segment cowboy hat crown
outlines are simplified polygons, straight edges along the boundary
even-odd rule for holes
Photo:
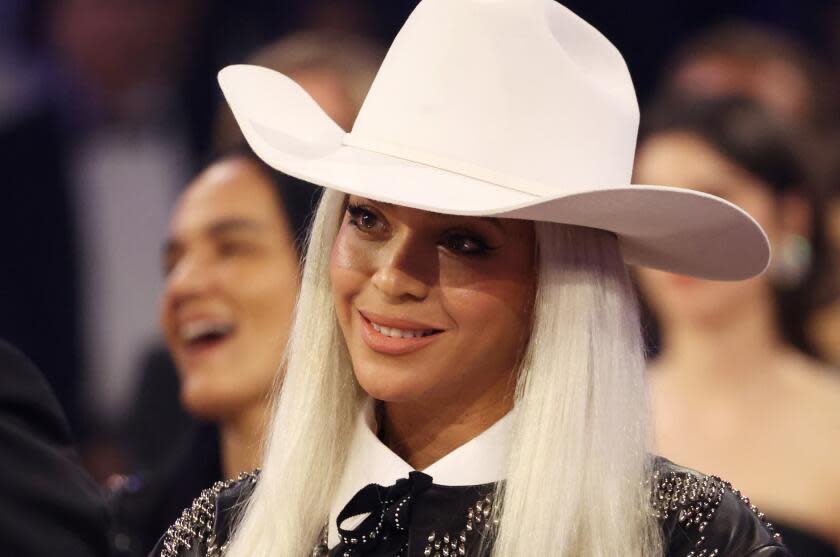
[[[479,178],[525,193],[546,197],[569,188],[630,183],[639,115],[632,79],[620,54],[600,33],[558,3],[541,0],[473,1],[427,0],[419,4],[388,53],[354,125],[343,144],[401,157]]]

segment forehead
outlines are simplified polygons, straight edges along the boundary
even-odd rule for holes
[[[253,163],[244,159],[227,159],[213,164],[198,176],[186,189],[176,206],[170,228],[173,236],[198,231],[225,219],[243,219],[266,225],[280,225],[280,207],[270,181]]]
[[[763,189],[768,187],[735,162],[724,155],[707,141],[693,132],[674,130],[655,134],[648,138],[640,147],[635,170],[637,182],[659,184],[696,190],[716,194],[743,187]]]

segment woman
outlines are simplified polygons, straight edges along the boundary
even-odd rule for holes
[[[765,275],[739,283],[708,282],[647,269],[639,271],[640,286],[661,327],[661,352],[650,367],[658,453],[689,466],[715,471],[740,486],[772,517],[794,555],[836,555],[840,544],[840,515],[836,503],[840,494],[840,445],[826,441],[840,436],[840,379],[815,356],[805,331],[811,313],[831,298],[833,277],[818,204],[809,193],[807,173],[788,129],[754,103],[741,98],[704,101],[680,100],[663,101],[651,110],[642,135],[636,166],[636,178],[647,183],[677,183],[730,200],[749,211],[763,227],[775,248],[773,262]]]
[[[245,151],[229,153],[207,167],[181,196],[173,216],[164,255],[166,281],[160,311],[161,328],[179,373],[181,402],[191,414],[219,424],[223,475],[228,478],[255,467],[259,460],[261,433],[268,415],[269,395],[281,360],[283,340],[287,338],[299,280],[299,250],[307,219],[317,199],[314,188],[290,182]]]
[[[160,541],[157,555],[289,556],[314,550],[316,555],[688,555],[690,551],[767,557],[789,554],[727,484],[648,456],[641,341],[632,291],[623,259],[732,280],[761,272],[769,254],[759,226],[729,203],[679,189],[629,186],[638,116],[635,94],[622,58],[602,35],[555,2],[427,0],[417,6],[386,57],[351,133],[345,135],[289,78],[255,67],[230,67],[220,74],[221,87],[250,145],[266,161],[292,175],[328,186],[313,224],[296,316],[286,354],[287,373],[272,423],[262,474],[209,488]],[[710,236],[727,232],[730,242],[711,251]]]
[[[237,148],[215,159],[183,192],[173,213],[164,254],[165,287],[160,304],[160,325],[178,374],[180,402],[189,415],[205,423],[178,436],[174,444],[167,446],[166,458],[157,460],[141,473],[120,477],[111,501],[114,518],[112,537],[117,555],[146,555],[166,528],[203,487],[220,479],[234,477],[257,466],[269,412],[270,394],[276,381],[299,284],[299,252],[306,227],[317,199],[317,189],[277,173],[244,148]],[[149,408],[139,408],[137,413],[161,412],[152,395],[162,398],[159,388],[144,401]]]

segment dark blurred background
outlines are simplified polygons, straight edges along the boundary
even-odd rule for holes
[[[151,359],[161,358],[156,306],[161,287],[160,250],[173,200],[211,153],[220,95],[214,76],[224,65],[241,62],[265,44],[299,30],[317,29],[368,36],[386,47],[417,2],[413,0],[237,0],[0,0],[0,170],[3,174],[0,232],[5,250],[0,277],[0,333],[29,354],[48,376],[67,412],[91,469],[100,480],[127,467],[119,442],[141,386],[141,372]],[[623,52],[635,81],[642,107],[654,93],[663,71],[679,48],[698,33],[723,22],[738,20],[766,25],[776,36],[796,39],[816,56],[832,76],[840,72],[840,11],[836,2],[792,0],[633,2],[570,0],[565,4],[600,30]]]

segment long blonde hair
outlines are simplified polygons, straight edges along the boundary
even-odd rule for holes
[[[661,554],[659,527],[649,510],[650,459],[648,453],[649,431],[643,355],[635,297],[614,234],[568,225],[536,223],[539,264],[533,328],[518,377],[516,399],[517,412],[506,480],[500,488],[500,523],[492,555],[503,557],[533,555],[604,557],[617,555],[643,557]],[[364,394],[357,383],[336,318],[329,280],[330,251],[341,220],[344,194],[327,189],[316,216],[306,256],[302,286],[286,357],[286,375],[270,427],[261,477],[240,518],[227,553],[229,557],[288,557],[308,554],[317,543],[346,458],[351,432]]]

